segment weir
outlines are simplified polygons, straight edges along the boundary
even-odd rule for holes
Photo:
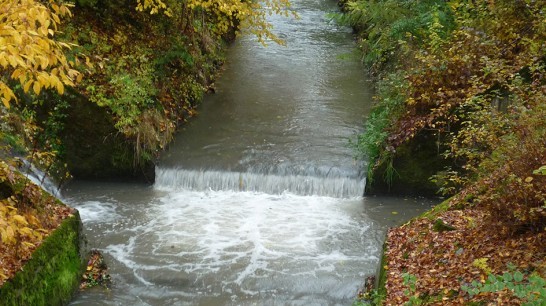
[[[315,176],[307,174],[286,174],[282,175],[266,173],[236,172],[203,170],[166,169],[156,168],[156,179],[154,187],[159,190],[166,190],[170,189],[179,190],[205,191],[209,190],[218,191],[244,191],[261,192],[271,194],[277,194],[289,193],[297,195],[308,196],[312,195],[342,198],[360,197],[364,194],[365,178],[355,178],[329,173],[324,176]]]

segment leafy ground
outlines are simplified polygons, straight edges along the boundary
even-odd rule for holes
[[[22,267],[26,261],[30,259],[33,251],[38,248],[44,239],[61,224],[63,220],[73,214],[73,209],[60,203],[57,199],[42,190],[2,161],[0,167],[0,286],[17,273]]]
[[[464,210],[455,209],[446,211],[432,217],[423,217],[389,231],[387,241],[387,273],[385,305],[417,304],[419,300],[429,305],[467,305],[471,302],[487,301],[488,305],[520,305],[525,301],[516,297],[512,291],[507,289],[494,293],[482,293],[472,297],[460,287],[471,284],[473,280],[483,284],[490,274],[501,275],[510,271],[509,266],[513,265],[524,274],[526,279],[533,272],[546,274],[546,232],[507,233],[500,227],[487,222],[487,211],[477,208],[468,208]],[[414,276],[413,281],[407,276]],[[412,296],[414,302],[409,302]],[[444,226],[438,226],[441,222]]]

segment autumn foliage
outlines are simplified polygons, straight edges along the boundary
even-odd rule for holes
[[[406,12],[397,19],[390,15],[375,15],[360,19],[360,27],[365,27],[363,42],[369,48],[375,38],[379,47],[387,44],[370,34],[379,32],[378,24],[386,29],[380,38],[398,40],[382,49],[385,53],[380,59],[383,65],[391,64],[393,69],[383,73],[383,83],[396,84],[380,92],[377,110],[387,109],[387,118],[372,114],[368,129],[369,135],[364,134],[359,140],[364,153],[374,159],[371,164],[377,166],[395,159],[399,147],[414,140],[417,135],[430,135],[429,139],[434,139],[439,152],[450,166],[439,170],[434,179],[443,195],[452,195],[466,188],[476,189],[482,195],[484,189],[509,203],[496,210],[504,216],[510,216],[524,223],[529,221],[531,210],[541,225],[545,220],[538,215],[543,202],[542,178],[533,177],[532,172],[546,163],[543,120],[545,99],[545,57],[546,27],[543,17],[543,3],[539,1],[449,1],[431,1],[428,7],[405,3],[396,4],[392,1],[357,1],[372,7],[372,3],[398,6],[399,12]],[[515,194],[523,190],[529,194],[525,200]],[[395,34],[394,29],[406,28],[406,35]],[[400,25],[404,20],[413,27]],[[365,6],[353,4],[350,8]],[[428,30],[421,30],[424,23]],[[500,181],[506,181],[506,185],[500,185]],[[384,135],[380,139],[373,135]]]
[[[437,149],[437,157],[444,160],[446,167],[437,169],[431,180],[437,184],[439,194],[452,197],[445,205],[445,212],[437,214],[434,219],[422,218],[390,231],[387,241],[387,305],[424,302],[434,305],[461,305],[494,301],[494,305],[521,305],[524,301],[509,291],[471,296],[460,289],[474,280],[483,283],[490,273],[503,275],[511,262],[519,270],[545,276],[546,222],[546,127],[546,26],[544,20],[545,1],[466,1],[462,0],[442,1],[348,1],[349,19],[361,30],[360,43],[366,54],[362,57],[379,80],[377,104],[357,145],[363,155],[371,159],[371,177],[379,169],[388,169],[396,175],[393,163],[404,151],[405,146],[423,140],[435,142],[428,146]],[[434,231],[434,225],[438,218],[454,230]],[[416,282],[414,291],[408,289],[408,274]],[[388,11],[378,10],[380,6],[389,7]]]
[[[74,68],[75,64],[74,60],[68,60],[64,51],[70,48],[70,44],[58,40],[54,37],[58,34],[61,18],[65,16],[70,16],[69,6],[61,1],[52,0],[44,2],[33,0],[8,0],[0,2],[0,65],[1,69],[0,80],[0,96],[5,107],[10,107],[10,102],[16,99],[10,80],[18,82],[25,93],[32,92],[38,95],[45,88],[51,88],[62,94],[65,86],[73,86],[75,82],[81,78],[81,74]]]
[[[204,24],[205,20],[214,24],[212,31],[217,35],[222,36],[235,29],[239,33],[249,33],[256,36],[259,41],[265,44],[267,39],[273,40],[278,43],[283,43],[272,31],[272,25],[267,22],[266,15],[276,14],[286,16],[293,15],[295,18],[296,14],[290,11],[291,3],[287,0],[242,1],[238,0],[190,0],[182,4],[175,1],[149,0],[137,0],[137,10],[142,11],[148,11],[152,14],[162,12],[168,16],[173,16],[173,12],[180,11],[180,6],[193,12],[184,14],[190,16],[194,13]]]
[[[479,208],[452,210],[435,215],[418,219],[399,228],[392,229],[388,232],[385,272],[387,276],[385,305],[417,305],[409,303],[412,298],[424,305],[471,305],[471,303],[489,305],[523,305],[523,299],[515,296],[513,291],[507,289],[496,292],[483,293],[470,297],[462,288],[469,285],[474,281],[482,283],[492,274],[503,274],[509,271],[509,267],[513,265],[525,273],[525,282],[534,273],[538,275],[546,273],[545,251],[546,247],[546,235],[544,231],[537,233],[522,233],[508,237],[500,231],[491,230],[489,223],[484,221],[487,217],[487,211]],[[434,222],[439,219],[455,229],[447,231],[434,231]],[[415,279],[415,290],[408,292],[409,284],[404,279],[404,275],[412,275]]]
[[[63,220],[72,214],[73,209],[63,205],[58,200],[41,189],[4,162],[0,162],[0,263],[0,286],[8,279],[12,277],[30,257],[32,253],[52,231],[56,229]]]

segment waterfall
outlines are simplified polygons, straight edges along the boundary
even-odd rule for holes
[[[298,195],[308,196],[312,195],[333,197],[338,198],[349,198],[362,196],[364,192],[365,178],[358,178],[340,175],[339,173],[331,174],[324,176],[316,176],[299,173],[281,175],[269,173],[235,172],[227,171],[203,170],[169,169],[158,168],[156,170],[156,179],[154,187],[157,189],[172,189],[202,191],[210,190],[217,191],[225,190],[236,191],[244,191],[259,192],[271,194],[281,194],[286,192]]]
[[[44,190],[57,198],[61,199],[61,192],[57,185],[46,173],[39,169],[29,161],[25,159],[21,159],[23,166],[21,166],[19,170],[24,175],[33,183],[39,186]]]

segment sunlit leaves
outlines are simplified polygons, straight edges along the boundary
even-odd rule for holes
[[[233,30],[250,33],[256,36],[261,43],[265,44],[268,39],[281,44],[284,42],[272,32],[272,25],[266,20],[268,15],[275,14],[286,16],[291,15],[295,17],[295,13],[290,11],[291,3],[287,0],[274,0],[252,1],[230,0],[188,0],[185,4],[197,17],[203,23],[205,19],[213,24],[212,30],[217,36],[222,36]],[[151,15],[161,12],[172,17],[172,13],[166,2],[159,0],[137,0],[137,10],[142,11],[149,11]],[[182,3],[176,3],[170,5],[182,5]]]
[[[173,16],[172,15],[171,11],[167,7],[166,3],[160,0],[137,0],[137,8],[136,6],[137,11],[149,11],[150,14],[156,14],[162,11],[165,15],[169,16]]]
[[[65,86],[73,86],[75,82],[81,78],[80,73],[73,69],[74,62],[67,59],[64,52],[72,47],[68,44],[58,41],[54,37],[58,30],[62,17],[71,15],[67,4],[58,1],[50,0],[44,3],[36,0],[8,0],[0,2],[0,71],[8,72],[0,80],[0,97],[5,107],[10,107],[10,101],[17,100],[9,83],[9,78],[19,83],[25,93],[32,92],[39,94],[44,89],[52,89],[62,94]]]

